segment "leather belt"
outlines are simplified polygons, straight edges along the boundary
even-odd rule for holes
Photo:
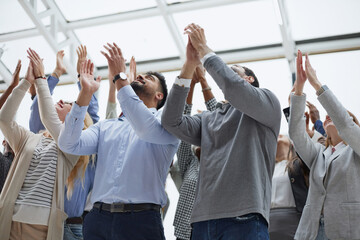
[[[83,221],[82,217],[74,217],[70,218],[67,218],[66,220],[66,224],[82,224],[83,222]]]
[[[161,207],[160,206],[160,205],[148,203],[134,204],[128,204],[118,203],[108,204],[100,202],[95,202],[97,203],[94,203],[93,207],[98,209],[110,212],[136,212],[150,210],[154,210],[159,211]]]

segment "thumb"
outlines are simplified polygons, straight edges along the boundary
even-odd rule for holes
[[[99,76],[96,78],[96,82],[100,83],[102,77],[100,76]]]

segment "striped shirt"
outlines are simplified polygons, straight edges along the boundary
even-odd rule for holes
[[[33,156],[28,170],[22,187],[20,191],[17,199],[15,204],[22,204],[34,206],[45,207],[51,208],[51,204],[55,180],[58,155],[58,149],[55,141],[51,138],[47,138],[43,136],[41,140],[35,148]]]

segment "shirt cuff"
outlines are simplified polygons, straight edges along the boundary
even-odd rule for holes
[[[174,83],[182,87],[190,88],[191,80],[192,79],[185,79],[177,77],[176,78]]]
[[[207,59],[211,57],[217,55],[213,52],[210,52],[208,53],[200,60],[203,65]]]
[[[71,112],[71,116],[75,118],[84,118],[87,111],[88,106],[79,106],[75,101],[73,105],[72,104]]]

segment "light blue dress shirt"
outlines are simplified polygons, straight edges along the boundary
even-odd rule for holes
[[[147,108],[135,93],[130,85],[120,89],[117,95],[118,100],[123,111],[123,115],[118,118],[101,121],[82,132],[83,120],[88,106],[80,107],[75,103],[66,118],[64,126],[59,137],[59,146],[62,151],[77,155],[89,155],[97,153],[98,157],[91,200],[92,203],[98,202],[111,203],[117,202],[128,203],[154,203],[162,206],[166,205],[165,183],[169,168],[178,146],[179,140],[164,129],[161,125],[161,112],[153,108]]]

